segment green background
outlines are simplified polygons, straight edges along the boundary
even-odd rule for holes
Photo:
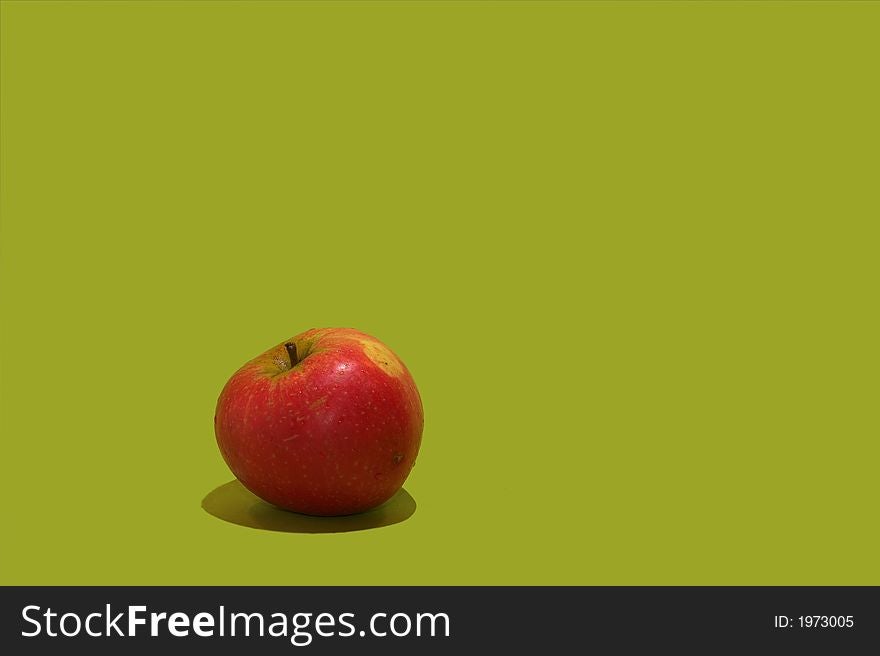
[[[878,231],[880,3],[466,3],[2,2],[2,583],[12,584],[880,584],[878,506]],[[304,535],[252,530],[220,521],[199,507],[204,494],[232,478],[213,441],[212,412],[222,384],[243,362],[305,328],[355,326],[384,340],[407,362],[422,392],[427,419],[422,452],[406,486],[419,507],[403,524],[356,533]]]

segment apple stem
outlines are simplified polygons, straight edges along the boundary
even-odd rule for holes
[[[297,349],[295,343],[290,342],[284,345],[287,351],[290,361],[290,367],[293,368],[298,362],[298,358]]]

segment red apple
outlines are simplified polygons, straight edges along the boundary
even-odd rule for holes
[[[214,419],[216,439],[223,457],[238,480],[258,497],[281,508],[311,515],[343,515],[366,511],[387,501],[401,488],[416,460],[423,428],[423,410],[418,390],[407,368],[389,348],[375,338],[352,328],[310,329],[274,347],[244,365],[228,381],[220,394]]]

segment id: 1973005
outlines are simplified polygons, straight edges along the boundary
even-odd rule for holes
[[[794,617],[782,615],[778,615],[773,618],[774,624],[774,628],[795,628],[810,629],[808,628],[821,629],[850,628],[854,627],[854,616],[850,615],[845,616],[841,615],[802,615]]]

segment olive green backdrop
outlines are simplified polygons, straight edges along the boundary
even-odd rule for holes
[[[880,584],[878,505],[878,202],[880,3],[180,2],[7,2],[2,2],[2,583],[30,584]],[[222,522],[199,507],[204,495],[232,478],[214,443],[211,413],[225,379],[247,359],[303,329],[336,325],[359,327],[388,343],[406,361],[422,391],[427,420],[421,456],[406,486],[419,507],[406,522],[369,531],[310,535],[260,531]]]

